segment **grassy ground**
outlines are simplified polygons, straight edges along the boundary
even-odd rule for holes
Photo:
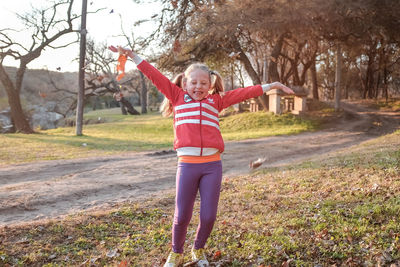
[[[378,109],[385,111],[400,111],[400,98],[396,97],[394,98],[390,98],[386,101],[387,100],[383,98],[379,99],[367,99],[361,100],[361,103],[370,107]]]
[[[400,262],[400,225],[399,221],[400,207],[400,130],[393,134],[376,139],[346,150],[337,155],[310,161],[294,166],[261,170],[248,175],[234,178],[224,177],[217,221],[208,243],[208,255],[213,265],[228,266],[389,266]],[[0,229],[0,265],[39,266],[161,266],[169,251],[171,224],[174,205],[174,195],[167,195],[160,198],[121,206],[112,211],[95,214],[74,215],[64,220],[27,226]],[[186,247],[186,260],[195,233],[199,208],[197,202],[192,222],[189,227]]]
[[[164,118],[158,113],[136,116],[122,116],[119,109],[113,109],[86,113],[84,119],[94,121],[106,121],[104,123],[85,125],[83,130],[84,136],[76,136],[74,127],[61,128],[43,131],[39,130],[36,134],[29,135],[21,134],[6,134],[0,135],[0,165],[46,160],[78,158],[113,154],[136,151],[143,151],[172,148],[173,136],[172,118]],[[277,116],[269,113],[260,112],[256,113],[244,113],[221,118],[221,130],[225,140],[238,140],[250,138],[258,138],[264,136],[298,133],[304,131],[314,130],[318,128],[318,121],[314,118],[302,118],[290,115]]]
[[[377,105],[382,109],[392,111],[400,111],[400,99],[392,98],[394,99],[390,99],[386,102],[385,100],[381,100],[377,101]]]

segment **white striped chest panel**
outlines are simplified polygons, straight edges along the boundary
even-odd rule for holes
[[[180,125],[189,124],[199,124],[207,126],[214,127],[220,130],[219,125],[218,110],[211,105],[203,102],[193,102],[195,103],[190,103],[178,105],[174,107],[175,119],[175,127],[179,127]]]

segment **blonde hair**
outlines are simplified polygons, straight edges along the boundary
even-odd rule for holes
[[[191,72],[198,69],[202,70],[209,74],[211,86],[211,94],[219,94],[224,92],[224,86],[222,77],[220,76],[218,72],[210,70],[205,64],[201,63],[192,63],[185,71],[185,72],[178,75],[174,78],[172,82],[181,88],[183,88],[183,83],[187,76],[188,77]],[[165,97],[160,107],[161,112],[164,117],[168,117],[172,115],[173,109],[171,102]]]

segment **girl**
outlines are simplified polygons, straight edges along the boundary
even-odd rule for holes
[[[178,75],[173,83],[150,64],[131,51],[124,49],[125,53],[136,63],[139,70],[150,79],[160,92],[164,94],[167,101],[163,105],[163,115],[174,114],[174,147],[179,158],[176,179],[176,194],[175,211],[172,232],[172,248],[164,267],[180,266],[183,262],[183,249],[188,225],[191,219],[195,199],[198,190],[200,194],[200,220],[191,254],[193,261],[197,262],[197,266],[210,266],[205,255],[204,247],[213,227],[216,216],[222,177],[222,168],[220,155],[224,150],[224,143],[220,131],[218,114],[225,108],[250,98],[257,97],[272,89],[280,89],[289,94],[293,94],[292,90],[278,82],[268,84],[252,86],[224,92],[223,81],[220,75],[214,71],[210,71],[206,65],[198,63],[190,65],[184,73]],[[117,48],[110,46],[111,51],[118,52]]]

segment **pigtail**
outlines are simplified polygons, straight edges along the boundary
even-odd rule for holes
[[[163,117],[168,117],[173,114],[173,109],[172,105],[169,100],[165,97],[164,98],[164,99],[160,106],[160,112],[161,112]]]
[[[164,97],[164,99],[160,107],[160,110],[162,114],[164,117],[168,117],[172,115],[173,113],[173,107],[171,103],[168,98]],[[174,78],[172,82],[181,88],[183,88],[183,83],[184,73],[181,73]]]
[[[223,92],[224,92],[224,85],[222,77],[220,76],[218,72],[214,71],[210,71],[210,73],[211,79],[214,75],[214,82],[212,84],[212,94],[219,94]]]

